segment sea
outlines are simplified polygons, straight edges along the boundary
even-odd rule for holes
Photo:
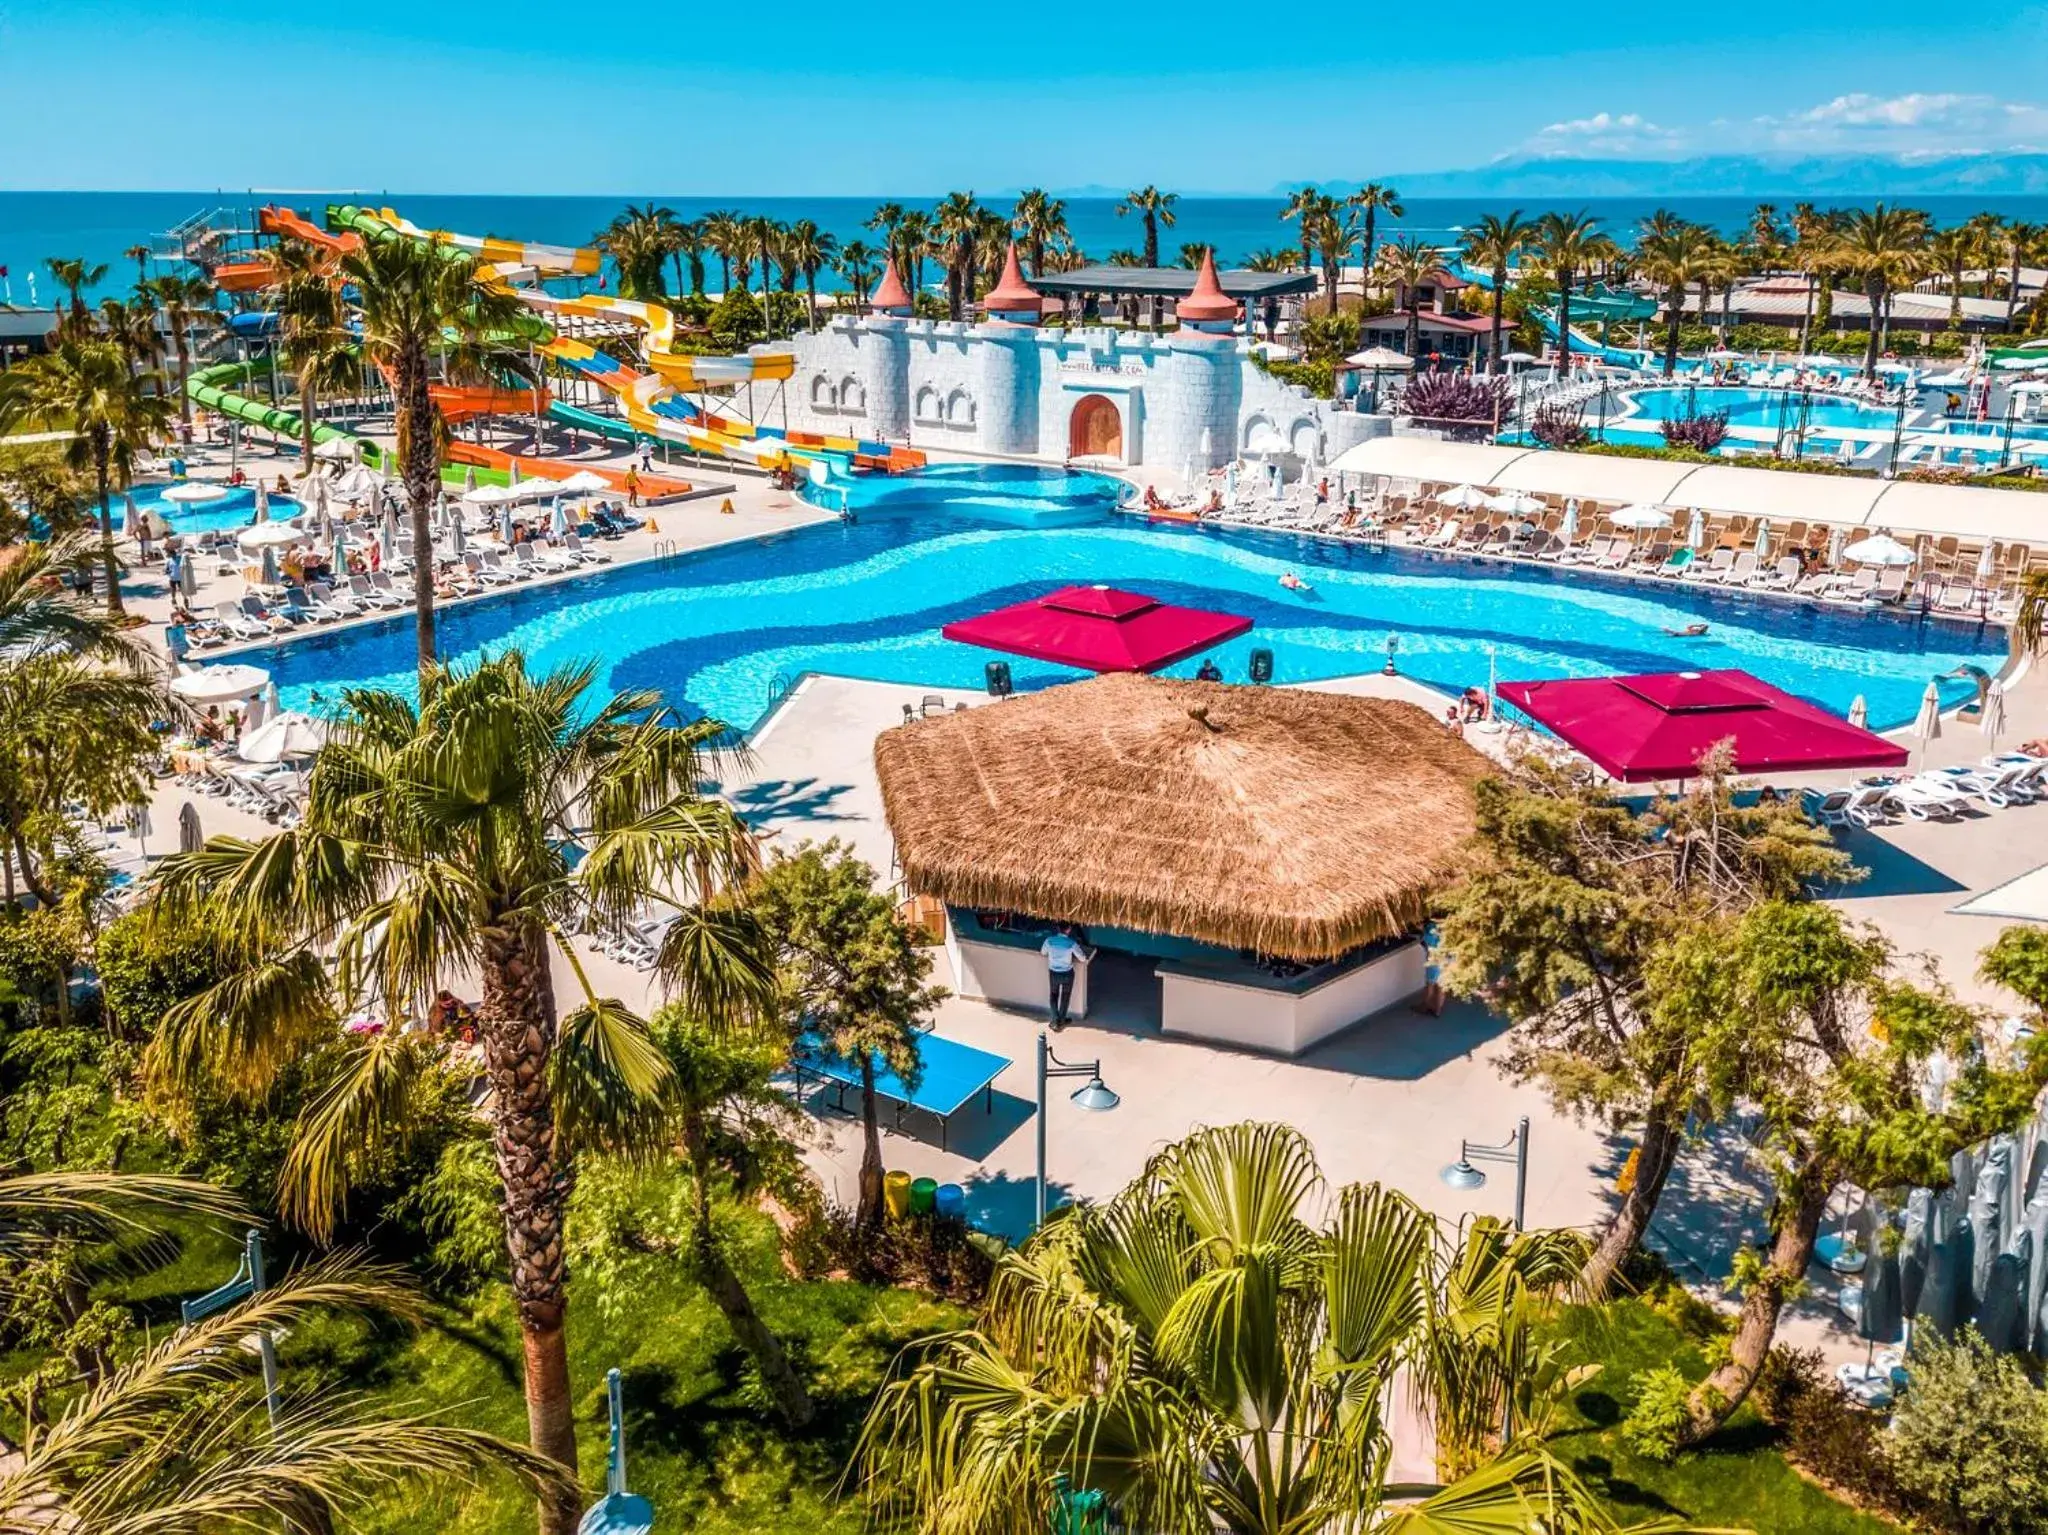
[[[249,216],[267,202],[288,205],[319,221],[328,203],[392,206],[421,226],[549,244],[587,245],[627,204],[620,197],[405,195],[363,191],[215,192],[0,192],[0,302],[49,304],[54,297],[44,258],[82,257],[108,271],[94,296],[125,293],[137,277],[137,264],[123,253],[196,216],[224,210]],[[1518,209],[1529,217],[1556,209],[1593,214],[1605,231],[1626,242],[1637,223],[1659,205],[1732,236],[1746,227],[1759,198],[1697,197],[1663,199],[1408,199],[1402,219],[1380,219],[1380,233],[1447,243],[1482,215]],[[1299,245],[1295,225],[1279,218],[1284,198],[1275,196],[1184,197],[1175,208],[1175,224],[1161,231],[1162,260],[1171,265],[1184,242],[1214,246],[1221,266],[1242,265],[1255,251]],[[751,197],[737,193],[718,197],[648,195],[631,201],[663,205],[689,220],[719,209],[763,215],[785,222],[808,217],[842,241],[877,239],[865,225],[882,198]],[[1067,201],[1067,218],[1074,240],[1091,259],[1142,246],[1142,225],[1136,216],[1118,216],[1114,198],[1076,198]],[[2048,196],[1983,197],[1914,198],[1940,224],[1958,223],[1984,210],[2033,222],[2048,222]],[[938,198],[899,197],[905,207],[931,207]],[[1013,199],[990,195],[981,200],[1000,211]]]

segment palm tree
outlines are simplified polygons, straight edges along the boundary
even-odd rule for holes
[[[704,252],[708,248],[703,221],[680,221],[675,224],[671,240],[671,256],[675,265],[677,288],[697,297],[703,296],[705,280]],[[684,276],[684,261],[688,268],[687,287]]]
[[[1768,272],[1774,263],[1782,257],[1785,243],[1783,227],[1776,204],[1761,202],[1754,207],[1743,240],[1756,263],[1755,270],[1760,273]]]
[[[876,252],[862,241],[852,240],[841,247],[836,263],[836,268],[851,290],[856,308],[865,308],[874,284],[880,274],[880,264]]]
[[[621,297],[658,300],[664,297],[663,270],[669,256],[677,252],[678,223],[674,209],[649,203],[637,206],[629,204],[595,239],[596,246],[611,256],[618,276],[618,290]]]
[[[882,238],[881,250],[885,258],[897,263],[899,273],[907,276],[908,264],[903,259],[901,233],[907,215],[902,203],[886,202],[877,207],[862,226],[873,232],[878,232]]]
[[[133,373],[122,350],[113,342],[73,333],[60,333],[50,351],[0,375],[0,435],[20,425],[73,431],[64,449],[68,466],[92,473],[99,510],[102,563],[109,617],[123,617],[110,499],[112,490],[132,485],[134,458],[162,439],[170,423],[170,402],[151,386],[161,382],[158,375]]]
[[[215,303],[217,291],[211,280],[201,275],[170,273],[154,279],[146,286],[162,309],[177,367],[176,385],[181,419],[188,427],[191,419],[191,403],[187,388],[191,370],[191,334],[195,329],[214,330],[221,322]]]
[[[98,313],[98,333],[120,349],[131,370],[138,373],[154,370],[163,350],[164,340],[159,324],[159,314],[151,295],[145,289],[128,302],[110,297],[101,300]]]
[[[1172,227],[1177,223],[1174,208],[1179,194],[1163,192],[1155,186],[1149,185],[1129,192],[1116,204],[1115,213],[1121,217],[1135,212],[1142,218],[1144,234],[1142,250],[1144,266],[1156,269],[1160,263],[1159,230],[1161,226]],[[1156,330],[1162,322],[1162,301],[1156,294],[1151,300],[1151,325]]]
[[[2010,278],[2007,289],[2004,328],[2008,333],[2013,329],[2018,301],[2022,268],[2027,252],[2041,239],[2043,227],[2013,219],[2005,228],[2004,247],[2010,271]]]
[[[1345,204],[1334,202],[1316,218],[1315,241],[1324,266],[1325,283],[1328,291],[1328,313],[1335,315],[1338,305],[1338,287],[1344,258],[1358,238],[1357,214]]]
[[[969,286],[976,257],[976,243],[983,230],[983,213],[971,191],[949,193],[932,216],[931,229],[933,241],[943,250],[947,267],[947,301],[949,318],[957,322],[964,318],[966,306],[974,298]]]
[[[758,258],[760,265],[761,287],[761,307],[765,335],[771,338],[775,335],[771,297],[774,268],[784,235],[783,227],[773,218],[763,215],[754,215],[744,219],[741,224],[745,260],[749,266],[752,258]],[[744,284],[746,268],[742,266],[742,280]]]
[[[1667,327],[1663,374],[1672,377],[1678,355],[1686,292],[1691,281],[1701,272],[1712,237],[1710,231],[1668,210],[1658,209],[1640,223],[1636,252],[1637,268],[1642,277],[1663,290]]]
[[[928,255],[934,254],[934,215],[921,210],[911,210],[905,213],[900,230],[901,251],[898,267],[899,276],[907,275],[914,296],[925,292],[924,264]]]
[[[1824,330],[1831,304],[1831,275],[1829,264],[1834,254],[1835,232],[1832,216],[1819,213],[1810,203],[1796,204],[1792,215],[1793,239],[1789,254],[1792,264],[1807,275],[1807,292],[1797,348],[1802,355],[1809,351],[1811,339],[1817,325]],[[1816,310],[1817,300],[1827,300],[1828,309]]]
[[[1487,372],[1499,371],[1504,325],[1503,305],[1509,274],[1535,230],[1516,208],[1504,216],[1486,214],[1464,232],[1462,243],[1465,262],[1489,273],[1491,284],[1491,328]],[[1401,212],[1397,204],[1393,211]]]
[[[1412,359],[1419,356],[1419,289],[1428,283],[1440,266],[1437,252],[1416,237],[1405,236],[1380,247],[1378,275],[1381,281],[1395,290],[1406,315],[1405,352]]]
[[[45,258],[45,265],[53,280],[67,290],[70,321],[77,326],[84,326],[90,317],[81,295],[84,289],[95,286],[105,278],[108,268],[103,264],[91,264],[83,258],[52,258]]]
[[[148,280],[148,263],[152,253],[150,246],[144,242],[126,248],[123,253],[126,258],[137,263],[137,288],[146,287]]]
[[[1868,303],[1869,327],[1864,368],[1865,377],[1873,378],[1885,339],[1891,294],[1911,284],[1924,271],[1928,257],[1929,221],[1924,212],[1876,203],[1872,208],[1856,210],[1849,215],[1841,236],[1840,252],[1844,265],[1861,276]]]
[[[1336,200],[1312,187],[1303,187],[1291,195],[1279,215],[1281,221],[1298,220],[1300,267],[1304,272],[1312,272],[1314,267],[1315,233],[1324,217],[1334,212]]]
[[[1139,252],[1125,248],[1111,251],[1105,260],[1108,266],[1131,269],[1140,268],[1145,265],[1143,257]],[[1119,314],[1125,324],[1135,326],[1138,322],[1138,302],[1135,296],[1127,293],[1119,298]]]
[[[247,1336],[293,1328],[335,1311],[375,1312],[417,1323],[425,1311],[416,1295],[381,1270],[330,1260],[310,1266],[239,1303],[148,1343],[143,1352],[92,1381],[50,1422],[30,1421],[20,1448],[0,1470],[0,1518],[13,1530],[52,1528],[190,1535],[231,1528],[335,1529],[355,1510],[401,1485],[425,1479],[472,1481],[485,1470],[506,1470],[537,1491],[573,1499],[574,1484],[546,1460],[493,1435],[420,1417],[385,1418],[361,1395],[332,1392],[286,1399],[272,1424]],[[51,1221],[96,1235],[149,1229],[174,1209],[217,1222],[234,1208],[213,1189],[187,1180],[68,1174],[6,1180],[0,1203],[29,1209],[19,1232],[38,1233]]]
[[[1930,264],[1948,278],[1950,296],[1949,329],[1961,331],[1963,319],[1963,289],[1965,272],[1983,258],[1985,253],[1980,232],[1968,223],[1941,229],[1934,233],[1929,243]]]
[[[1044,273],[1048,248],[1057,249],[1071,244],[1071,236],[1066,217],[1066,202],[1034,187],[1021,193],[1013,211],[1010,225],[1017,237],[1024,241],[1031,274],[1034,278]]]
[[[1362,214],[1362,270],[1368,274],[1372,271],[1376,258],[1376,225],[1378,215],[1383,212],[1393,219],[1405,217],[1405,209],[1396,188],[1370,181],[1345,200]]]
[[[1103,1497],[1117,1526],[1174,1535],[1298,1535],[1312,1531],[1615,1530],[1585,1487],[1540,1448],[1548,1401],[1532,1331],[1536,1297],[1566,1279],[1584,1243],[1571,1234],[1516,1235],[1484,1217],[1453,1242],[1405,1196],[1372,1184],[1336,1190],[1326,1224],[1310,1225],[1300,1208],[1323,1181],[1305,1137],[1287,1125],[1243,1124],[1201,1131],[1155,1155],[1141,1176],[1102,1207],[1073,1207],[1001,1261],[976,1326],[930,1339],[881,1390],[865,1424],[852,1471],[878,1525],[930,1535],[1056,1529],[1061,1491],[1070,1484]],[[1421,1404],[1438,1429],[1442,1480],[1420,1486],[1391,1486],[1387,1399],[1404,1364],[1422,1381]]]
[[[342,276],[357,292],[363,357],[386,371],[395,404],[398,466],[410,511],[414,548],[432,548],[431,513],[439,487],[441,463],[440,421],[429,392],[430,366],[450,330],[472,335],[513,329],[523,318],[523,308],[506,290],[478,285],[476,263],[452,248],[391,235],[377,235],[342,260]],[[413,570],[417,661],[424,675],[436,662],[433,561],[421,558]]]
[[[331,1035],[322,954],[338,954],[344,990],[366,987],[422,1012],[447,973],[460,967],[480,975],[482,1038],[533,1449],[574,1473],[576,1449],[566,1338],[567,1280],[562,1231],[577,1136],[619,1105],[658,1092],[668,1069],[641,1022],[616,1000],[593,995],[568,939],[574,931],[615,927],[654,899],[673,899],[684,914],[663,943],[662,964],[690,1008],[726,1018],[765,1003],[773,975],[750,962],[749,929],[713,900],[754,867],[753,842],[727,806],[698,798],[708,747],[724,730],[713,720],[679,725],[654,692],[624,692],[591,708],[582,699],[596,675],[590,666],[532,678],[516,651],[464,670],[428,670],[421,704],[369,689],[346,692],[337,731],[312,770],[302,824],[254,843],[226,837],[160,865],[146,899],[154,918],[213,933],[240,969],[165,1017],[144,1061],[151,1080],[163,1085],[207,1082],[228,1093],[257,1092],[312,1033]],[[324,1237],[359,1151],[403,1129],[393,1106],[411,1059],[399,1042],[358,1056],[307,1114],[283,1171],[285,1205],[299,1223]],[[587,1000],[558,1022],[550,950],[567,961]],[[568,1535],[577,1520],[572,1500],[544,1505],[542,1535]]]
[[[740,259],[746,247],[742,216],[730,211],[715,211],[705,215],[701,222],[705,246],[717,255],[721,264],[721,298],[733,291],[733,273],[735,261]]]
[[[2043,649],[2044,639],[2048,639],[2048,570],[2034,568],[2025,575],[2020,584],[2020,600],[2011,632],[2012,649],[2017,656],[2034,656]]]
[[[1284,272],[1298,269],[1300,260],[1296,252],[1290,249],[1265,248],[1252,253],[1245,261],[1246,270],[1260,272]]]
[[[265,253],[274,273],[278,354],[296,378],[299,396],[301,472],[312,473],[320,394],[330,388],[355,388],[360,382],[361,372],[354,333],[350,331],[331,255],[304,241],[285,238]]]
[[[811,331],[818,327],[817,278],[820,270],[832,263],[838,252],[838,240],[831,233],[821,230],[815,221],[805,218],[796,221],[789,226],[784,254],[801,272],[805,285]]]
[[[1558,212],[1546,213],[1537,220],[1532,241],[1540,261],[1557,286],[1557,321],[1560,378],[1570,373],[1570,305],[1571,287],[1575,274],[1597,256],[1606,243],[1598,232],[1599,219],[1584,211],[1577,214]]]

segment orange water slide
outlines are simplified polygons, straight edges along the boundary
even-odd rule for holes
[[[504,471],[516,466],[524,480],[561,480],[567,471],[591,473],[607,481],[618,495],[627,495],[626,470],[599,465],[570,464],[559,458],[519,455],[465,441],[455,441],[448,444],[445,457],[451,462]],[[653,473],[637,474],[638,493],[644,502],[687,496],[693,489],[691,482]]]
[[[336,234],[320,228],[290,208],[269,204],[258,211],[258,227],[264,233],[298,239],[338,257],[362,249],[362,237],[352,232]],[[259,259],[225,264],[215,268],[211,278],[220,289],[237,293],[259,291],[273,284],[276,269],[267,261]]]
[[[524,389],[432,385],[429,391],[433,403],[450,423],[466,421],[478,416],[532,415],[536,408],[534,391]],[[551,395],[543,389],[539,406],[543,411],[551,401]]]

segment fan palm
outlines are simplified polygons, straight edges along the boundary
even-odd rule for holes
[[[721,210],[707,213],[700,222],[704,245],[718,257],[721,265],[721,297],[730,294],[733,288],[733,266],[745,248],[743,221],[740,215],[731,211]]]
[[[670,239],[670,251],[675,267],[678,291],[686,291],[691,295],[701,297],[705,287],[705,270],[704,253],[708,246],[706,234],[702,221],[678,221],[673,227]],[[688,274],[685,288],[685,262]]]
[[[216,290],[212,282],[203,276],[173,273],[154,278],[147,286],[163,311],[177,367],[177,390],[181,420],[189,426],[191,418],[191,403],[187,388],[191,359],[191,334],[195,328],[209,330],[219,327],[220,318],[214,306]]]
[[[910,210],[905,213],[900,231],[902,257],[898,267],[899,276],[908,282],[914,295],[925,293],[924,264],[927,256],[940,254],[935,248],[935,232],[934,215],[921,210]]]
[[[71,1400],[48,1426],[34,1424],[0,1473],[0,1524],[9,1529],[75,1528],[101,1535],[202,1535],[228,1528],[334,1529],[348,1513],[421,1478],[472,1481],[485,1471],[504,1470],[552,1498],[575,1498],[574,1483],[543,1457],[483,1432],[416,1417],[384,1418],[362,1397],[329,1392],[286,1396],[273,1427],[251,1353],[240,1345],[251,1332],[282,1330],[335,1311],[376,1312],[416,1321],[422,1312],[415,1296],[383,1273],[354,1264],[326,1261],[155,1342]]]
[[[1669,378],[1675,370],[1688,285],[1704,270],[1712,232],[1668,210],[1658,209],[1641,222],[1635,252],[1637,269],[1643,278],[1662,289],[1666,308],[1666,338],[1663,372]]]
[[[1300,267],[1305,273],[1314,270],[1315,233],[1323,218],[1333,212],[1336,206],[1335,199],[1313,187],[1303,187],[1291,194],[1279,215],[1282,221],[1295,220],[1298,224]]]
[[[1034,187],[1021,193],[1013,211],[1010,225],[1017,237],[1024,241],[1032,277],[1045,273],[1048,249],[1057,250],[1073,243],[1066,216],[1066,202]]]
[[[428,390],[431,364],[449,329],[472,335],[516,328],[524,312],[509,292],[477,283],[477,263],[452,248],[384,233],[366,239],[361,249],[343,258],[342,276],[357,292],[363,357],[386,371],[395,403],[398,467],[409,506],[414,548],[432,548],[431,512],[439,487],[441,460],[440,420]],[[433,561],[424,558],[415,563],[413,591],[417,656],[423,674],[436,660]]]
[[[815,221],[805,218],[793,222],[786,233],[785,254],[801,273],[805,284],[810,329],[816,331],[818,320],[817,279],[821,270],[832,264],[839,250],[837,237],[820,228]]]
[[[123,627],[85,604],[53,577],[89,568],[98,556],[93,540],[75,532],[44,542],[31,541],[14,549],[11,558],[0,564],[0,666],[50,648],[135,666],[150,654]]]
[[[2019,296],[2022,268],[2027,254],[2041,239],[2044,226],[2013,220],[2003,231],[2003,250],[2008,259],[2010,275],[2007,286],[2004,330],[2013,331]]]
[[[619,296],[657,301],[664,297],[663,270],[669,256],[677,251],[677,217],[673,209],[651,203],[627,206],[596,238],[596,244],[612,258],[618,277]]]
[[[771,288],[774,267],[782,247],[785,231],[777,221],[762,214],[744,219],[743,227],[748,255],[759,259],[761,280],[761,305],[765,334],[772,339],[775,333]]]
[[[122,252],[125,258],[135,262],[137,267],[137,287],[145,286],[148,280],[148,263],[152,253],[150,245],[144,243],[138,243],[127,248]]]
[[[67,291],[70,323],[78,327],[85,326],[90,316],[82,296],[84,289],[95,286],[105,278],[108,269],[105,264],[93,264],[83,258],[45,258],[45,266],[54,281]]]
[[[2034,569],[2025,576],[2020,585],[2020,601],[2011,631],[2012,645],[2015,653],[2029,656],[2037,654],[2043,649],[2044,639],[2048,639],[2048,571]]]
[[[1807,290],[1798,343],[1802,356],[1810,349],[1811,338],[1816,326],[1825,329],[1832,301],[1832,266],[1836,249],[1836,221],[1833,215],[1820,213],[1809,204],[1795,205],[1792,221],[1794,238],[1789,254],[1793,266],[1807,275]]]
[[[1491,283],[1491,328],[1488,358],[1488,373],[1499,371],[1504,323],[1503,307],[1509,274],[1535,230],[1517,208],[1504,216],[1487,214],[1465,231],[1462,242],[1464,259],[1473,266],[1488,272]],[[1401,210],[1397,202],[1391,209],[1398,216]]]
[[[854,240],[846,243],[840,250],[835,264],[838,272],[851,290],[856,307],[865,308],[874,284],[880,274],[880,266],[875,251],[862,241]]]
[[[371,984],[395,1006],[422,1010],[451,970],[481,977],[480,1021],[533,1448],[573,1470],[576,1452],[566,1340],[567,1289],[562,1227],[577,1134],[661,1086],[668,1068],[639,1020],[617,1001],[593,995],[568,939],[583,928],[615,929],[661,898],[683,913],[665,936],[660,962],[685,1002],[704,1016],[731,1017],[771,995],[773,974],[753,960],[746,926],[711,899],[754,867],[753,842],[727,806],[696,798],[708,748],[724,729],[713,720],[680,727],[649,691],[587,704],[591,668],[529,677],[522,655],[510,651],[466,670],[427,672],[420,706],[381,691],[347,692],[335,736],[313,768],[303,823],[258,842],[218,837],[199,852],[168,858],[153,877],[145,909],[156,919],[214,933],[242,967],[225,981],[167,1013],[144,1062],[153,1081],[211,1081],[226,1091],[253,1092],[329,1024],[322,953],[335,953],[346,992]],[[309,1113],[285,1166],[283,1197],[298,1221],[323,1234],[347,1182],[353,1151],[403,1130],[396,1104],[411,1059],[396,1048],[362,1054]],[[557,1021],[551,948],[571,966],[587,1001]],[[544,1509],[544,1535],[572,1530],[575,1509],[564,1501]]]
[[[1405,350],[1410,359],[1419,356],[1419,289],[1429,282],[1440,266],[1437,253],[1416,237],[1406,236],[1382,246],[1379,253],[1379,277],[1382,282],[1393,287],[1398,294],[1406,317]]]
[[[330,389],[352,389],[360,383],[361,369],[355,337],[349,326],[330,254],[307,242],[286,238],[265,254],[274,271],[278,353],[297,381],[299,399],[301,466],[310,475],[314,464],[314,442],[321,392]]]
[[[102,299],[98,308],[97,332],[118,347],[132,372],[138,373],[154,369],[163,351],[164,339],[159,326],[159,315],[152,297],[144,290],[128,302],[112,297]]]
[[[949,319],[958,321],[964,318],[967,304],[973,300],[970,274],[976,262],[976,244],[983,231],[983,211],[975,201],[973,191],[948,193],[931,218],[931,236],[944,250],[947,267],[947,299]]]
[[[1849,215],[1841,232],[1839,249],[1843,265],[1861,276],[1868,303],[1869,328],[1864,365],[1865,376],[1873,379],[1885,338],[1892,293],[1909,286],[1925,271],[1928,259],[1929,221],[1925,212],[1877,204],[1868,209],[1857,209]]]
[[[1372,1184],[1338,1190],[1326,1222],[1313,1226],[1301,1208],[1322,1182],[1306,1138],[1287,1125],[1247,1124],[1200,1131],[1156,1155],[1140,1177],[1103,1206],[1073,1208],[1000,1263],[977,1326],[921,1344],[880,1391],[849,1471],[880,1522],[932,1535],[1020,1535],[1060,1526],[1056,1506],[1068,1484],[1105,1498],[1122,1527],[1176,1535],[1306,1535],[1327,1530],[1437,1532],[1613,1529],[1575,1478],[1537,1450],[1542,1388],[1527,1326],[1537,1294],[1572,1269],[1580,1239],[1566,1234],[1511,1235],[1498,1221],[1479,1221],[1456,1243],[1405,1197]],[[1471,1467],[1446,1485],[1391,1486],[1387,1402],[1403,1365],[1428,1380],[1421,1404]],[[1469,1420],[1491,1447],[1479,1450],[1461,1440]]]
[[[20,425],[72,430],[64,452],[68,466],[91,471],[99,510],[102,564],[109,616],[123,616],[110,501],[112,490],[132,485],[134,459],[162,437],[170,424],[168,399],[152,389],[159,376],[135,373],[116,344],[73,332],[59,335],[50,351],[0,375],[0,435]]]
[[[1560,211],[1543,214],[1536,223],[1532,244],[1542,264],[1557,286],[1557,321],[1560,377],[1570,371],[1570,303],[1572,283],[1576,275],[1609,245],[1598,232],[1599,220],[1586,211],[1575,214]]]
[[[1382,212],[1396,220],[1405,216],[1405,208],[1396,188],[1370,181],[1345,200],[1362,215],[1362,256],[1363,270],[1370,273],[1376,258],[1377,217]]]
[[[1315,242],[1322,260],[1328,297],[1328,313],[1335,315],[1338,304],[1338,287],[1344,259],[1358,238],[1359,229],[1356,212],[1343,203],[1334,202],[1316,219]]]
[[[1979,232],[1968,223],[1939,230],[1930,239],[1928,252],[1930,263],[1947,277],[1950,295],[1949,328],[1960,332],[1963,318],[1963,288],[1966,271],[1983,257],[1984,249]]]
[[[1246,269],[1257,272],[1284,272],[1298,269],[1300,259],[1294,250],[1267,248],[1253,252],[1245,261]]]
[[[1164,192],[1151,184],[1128,192],[1114,207],[1119,217],[1134,213],[1141,217],[1144,233],[1142,249],[1144,265],[1150,269],[1160,266],[1160,226],[1173,227],[1176,222],[1175,206],[1179,194]],[[1151,300],[1151,324],[1156,330],[1161,323],[1163,301],[1156,294]]]

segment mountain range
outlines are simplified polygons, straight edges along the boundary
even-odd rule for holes
[[[1473,168],[1380,176],[1373,179],[1394,185],[1407,197],[1768,197],[1814,201],[1845,198],[2048,195],[2048,153],[2001,153],[1890,157],[1874,156],[1779,157],[1758,155],[1713,155],[1675,160],[1605,159],[1555,155],[1509,157]],[[1349,193],[1361,184],[1356,180],[1315,182],[1325,192]],[[1273,189],[1285,194],[1301,182]]]

